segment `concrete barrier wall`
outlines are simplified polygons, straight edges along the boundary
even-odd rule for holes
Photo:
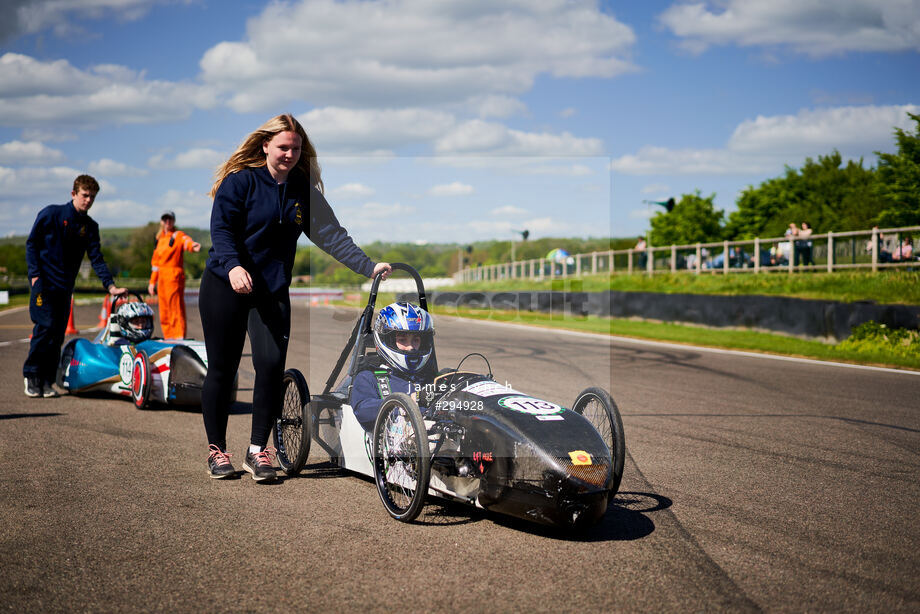
[[[627,318],[632,317],[669,322],[695,324],[716,327],[740,327],[763,330],[804,337],[838,341],[848,337],[853,327],[871,320],[893,327],[920,329],[920,306],[881,305],[870,302],[843,303],[831,301],[761,296],[722,296],[633,292],[597,292],[534,291],[530,292],[429,292],[429,303],[443,307],[469,307],[527,311],[556,312],[578,317],[593,315]],[[399,300],[416,300],[413,294],[400,295]]]

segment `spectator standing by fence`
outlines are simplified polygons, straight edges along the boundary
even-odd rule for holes
[[[810,266],[814,264],[813,257],[813,242],[811,238],[813,231],[808,222],[802,222],[797,232],[796,249],[796,265],[800,262],[805,266]]]
[[[639,236],[636,246],[635,245],[634,250],[639,252],[638,264],[638,268],[645,269],[647,264],[647,252],[646,254],[647,244],[645,239],[643,236]]]
[[[148,294],[158,293],[159,317],[164,338],[185,338],[187,326],[184,296],[185,282],[183,255],[184,251],[196,252],[200,251],[201,246],[185,233],[175,229],[175,214],[171,211],[165,211],[161,217],[160,228],[156,236],[156,243],[151,262],[152,271],[148,286]]]

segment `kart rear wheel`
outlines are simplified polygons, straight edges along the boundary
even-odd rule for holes
[[[284,374],[282,388],[282,403],[281,414],[276,420],[274,431],[274,441],[279,462],[283,471],[289,476],[294,476],[300,473],[309,455],[311,440],[310,434],[311,420],[309,391],[305,378],[299,370],[289,369]]]
[[[412,522],[421,511],[427,494],[430,476],[430,453],[427,430],[417,404],[410,396],[403,393],[394,393],[385,398],[377,417],[373,433],[373,458],[375,482],[379,496],[387,511],[393,518],[405,522]]]
[[[621,418],[617,407],[612,397],[606,390],[596,387],[590,387],[581,392],[573,405],[572,410],[584,416],[595,428],[605,441],[610,452],[612,465],[612,484],[609,491],[611,496],[617,493],[622,477],[625,458],[625,437]]]
[[[151,381],[150,364],[146,354],[143,350],[138,350],[134,358],[132,366],[131,391],[131,396],[136,408],[143,409],[148,406],[150,399]]]

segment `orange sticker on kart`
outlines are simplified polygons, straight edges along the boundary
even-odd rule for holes
[[[568,453],[571,459],[573,465],[592,465],[592,460],[590,454],[584,451],[580,450],[576,450]]]

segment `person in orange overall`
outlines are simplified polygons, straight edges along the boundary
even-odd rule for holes
[[[175,214],[171,211],[165,211],[161,217],[160,229],[156,236],[156,246],[151,260],[152,272],[148,287],[148,294],[158,294],[160,321],[164,338],[186,338],[186,317],[184,297],[185,279],[183,264],[183,251],[200,252],[200,243],[194,241],[186,234],[175,229]]]

